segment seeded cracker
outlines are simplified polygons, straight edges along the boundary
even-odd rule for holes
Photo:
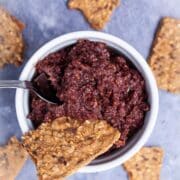
[[[118,6],[119,2],[119,0],[82,0],[69,0],[68,6],[72,9],[77,9],[81,10],[84,15],[91,25],[94,28],[98,30],[103,28],[105,25],[110,19],[110,17],[114,9]]]
[[[123,165],[129,176],[129,180],[160,180],[160,172],[162,164],[163,158],[163,151],[161,148],[157,147],[143,147],[136,155],[129,160],[124,163]]]
[[[158,31],[154,42],[154,46],[153,46],[151,55],[149,59],[149,63],[155,75],[159,88],[169,91],[173,93],[180,93],[180,20],[175,19],[166,17],[161,22],[161,23],[159,31]]]
[[[50,123],[45,123],[41,124],[37,130],[30,132],[23,137],[23,144],[31,156],[35,163],[38,171],[39,179],[47,180],[51,179],[55,180],[70,175],[80,168],[88,164],[99,155],[105,152],[119,139],[120,135],[119,131],[111,127],[106,121],[98,120],[93,120],[91,121],[87,120],[84,122],[64,117],[57,119]]]
[[[1,68],[6,64],[13,64],[17,66],[21,64],[22,62],[22,57],[24,48],[24,44],[22,35],[22,31],[24,28],[24,24],[11,15],[1,7],[0,8],[0,68]]]
[[[14,136],[13,138],[11,138],[8,144],[9,145],[3,146],[5,147],[0,147],[0,179],[3,180],[15,180],[15,178],[18,174],[25,162],[28,157],[28,153],[26,152],[18,141]]]

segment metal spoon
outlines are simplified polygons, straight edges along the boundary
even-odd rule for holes
[[[56,94],[52,88],[49,84],[48,80],[45,74],[43,73],[41,74],[35,78],[35,82],[37,83],[33,83],[29,81],[11,80],[0,80],[0,88],[18,88],[27,89],[34,93],[40,98],[46,102],[49,103],[53,104],[57,104],[61,102],[59,100],[56,96]]]

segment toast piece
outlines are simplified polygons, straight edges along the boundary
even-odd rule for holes
[[[6,64],[13,64],[17,66],[18,66],[22,63],[22,59],[24,47],[24,43],[22,35],[22,31],[24,28],[25,27],[24,24],[14,17],[12,16],[5,10],[1,7],[0,8],[0,68],[1,68]]]
[[[45,123],[41,124],[39,128],[26,134],[23,138],[23,144],[26,149],[34,161],[36,165],[39,177],[39,179],[60,179],[72,174],[80,168],[86,165],[98,156],[106,151],[119,139],[120,135],[119,131],[111,127],[106,121],[100,120],[87,120],[84,122],[66,117],[62,117],[55,120],[49,123]]]
[[[119,2],[119,0],[82,0],[69,0],[68,4],[69,8],[74,9],[79,9],[84,15],[93,28],[97,29],[98,30],[102,29],[105,25],[110,19],[110,17],[114,9],[118,6]]]
[[[15,137],[12,137],[9,142],[8,145],[4,146],[5,147],[0,147],[0,179],[3,180],[14,180],[23,166],[28,157],[28,153],[24,150],[22,146]]]
[[[163,158],[163,152],[162,148],[158,147],[143,147],[136,155],[129,160],[124,163],[123,165],[129,176],[129,180],[159,180],[160,178],[160,172],[162,164]]]
[[[154,41],[154,45],[153,45],[151,54],[149,58],[149,63],[153,71],[157,81],[158,87],[173,93],[180,93],[180,19],[176,19],[167,17],[162,19],[159,30]]]

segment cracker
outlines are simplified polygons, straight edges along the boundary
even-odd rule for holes
[[[22,59],[24,47],[24,44],[22,35],[22,31],[24,28],[24,24],[14,17],[12,16],[5,10],[1,7],[0,8],[0,68],[4,66],[6,64],[13,64],[17,66],[21,64],[22,63]]]
[[[102,29],[105,25],[110,19],[112,13],[114,9],[118,6],[119,2],[119,0],[82,0],[69,0],[68,4],[69,8],[74,9],[79,9],[84,15],[93,28],[98,29],[96,30]]]
[[[161,148],[157,147],[143,147],[136,155],[129,160],[124,163],[123,165],[129,176],[129,180],[159,180],[160,178],[160,172],[162,164],[163,158],[163,151]]]
[[[111,127],[106,121],[100,120],[87,120],[84,122],[77,120],[64,117],[57,119],[50,123],[45,123],[41,124],[39,128],[24,135],[23,140],[23,144],[31,156],[35,163],[37,168],[39,179],[57,179],[65,177],[72,174],[80,168],[88,164],[99,155],[105,152],[119,139],[120,135],[119,131]]]
[[[26,152],[18,141],[15,137],[12,137],[9,142],[8,145],[4,146],[5,147],[0,147],[0,179],[3,180],[14,180],[15,178],[18,174],[25,162],[28,157],[28,153]]]
[[[158,87],[165,90],[169,91],[173,93],[180,93],[180,20],[166,17],[162,19],[159,30],[157,33],[149,60],[149,63],[153,71],[157,81]]]

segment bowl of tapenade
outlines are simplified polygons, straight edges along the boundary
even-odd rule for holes
[[[29,80],[34,83],[38,83],[35,77],[45,74],[52,89],[52,92],[60,102],[56,104],[51,104],[44,101],[35,95],[25,90],[18,89],[16,93],[16,111],[20,127],[23,133],[27,132],[31,129],[36,129],[44,122],[48,122],[59,117],[65,116],[77,119],[80,121],[91,120],[102,120],[106,121],[113,127],[119,130],[121,134],[119,139],[108,152],[95,159],[93,162],[79,171],[84,172],[95,172],[105,170],[121,164],[135,154],[146,142],[152,131],[156,121],[158,110],[158,92],[155,80],[151,71],[148,65],[142,56],[132,47],[121,39],[111,35],[100,32],[88,31],[81,31],[60,36],[43,45],[29,60],[23,70],[20,76],[20,80]]]

